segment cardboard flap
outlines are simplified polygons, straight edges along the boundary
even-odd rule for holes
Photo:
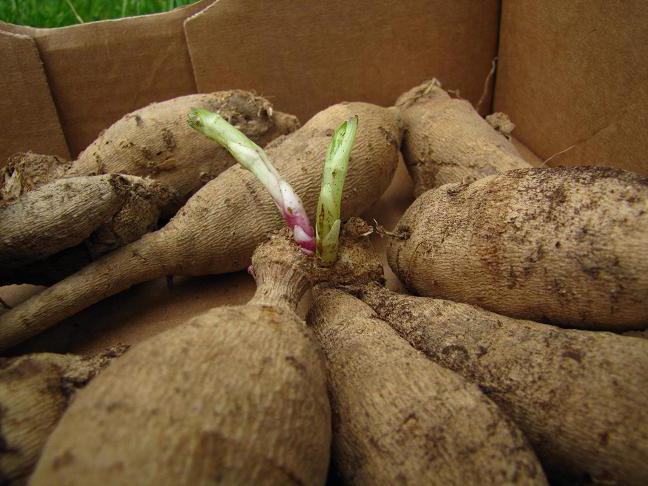
[[[514,134],[543,159],[551,158],[548,165],[606,165],[632,170],[648,176],[648,162],[645,155],[648,138],[648,3],[644,0],[629,0],[621,2],[593,2],[586,0],[539,2],[531,0],[504,0],[503,7],[495,106],[496,110],[508,113],[517,126]]]
[[[323,108],[340,101],[366,101],[390,106],[401,93],[424,80],[437,76],[449,88],[460,89],[461,95],[476,103],[482,93],[484,81],[496,53],[498,5],[497,0],[471,1],[413,0],[402,2],[387,0],[366,0],[351,2],[338,0],[297,2],[290,0],[259,1],[255,0],[221,0],[184,22],[198,90],[205,91],[235,88],[252,89],[269,98],[277,108],[297,115],[304,121]]]
[[[50,92],[39,54],[34,41],[31,37],[8,32],[0,28],[0,105],[0,168],[4,165],[9,156],[20,151],[30,151],[58,155],[69,159],[69,152]]]
[[[195,92],[195,82],[186,46],[182,24],[185,19],[211,3],[212,0],[203,1],[165,13],[90,23],[55,29],[32,29],[39,49],[72,156],[76,155],[94,140],[100,132],[125,114],[155,101],[160,101]]]

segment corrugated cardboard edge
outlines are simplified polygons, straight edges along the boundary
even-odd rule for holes
[[[648,175],[648,161],[645,156],[648,142],[648,1],[638,0],[610,3],[575,0],[568,2],[538,2],[534,0],[504,0],[501,19],[499,65],[497,75],[495,109],[509,114],[517,126],[516,136],[550,165],[601,165],[622,168]]]
[[[0,26],[0,121],[0,167],[4,166],[9,156],[20,151],[30,151],[57,155],[67,159],[70,155],[56,109],[51,94],[40,56],[35,43],[31,37],[17,33],[21,29],[4,28],[6,24]]]
[[[37,29],[12,26],[8,28],[31,34],[36,41],[71,154],[75,156],[96,138],[100,132],[125,114],[154,102],[196,92],[196,88],[183,29],[184,20],[212,3],[215,0],[203,0],[194,4],[164,13],[89,23],[54,29]]]
[[[304,3],[287,0],[260,2],[253,0],[220,0],[185,21],[186,35],[198,91],[211,91],[234,88],[253,89],[270,99],[277,108],[294,114],[305,120],[326,107],[341,101],[366,101],[385,106],[392,104],[401,93],[427,79],[438,77],[446,86],[459,89],[462,96],[475,103],[482,94],[484,82],[497,48],[498,2],[494,0],[478,2],[463,0],[451,2],[445,1],[413,0],[405,2],[382,0],[347,2],[336,0]]]

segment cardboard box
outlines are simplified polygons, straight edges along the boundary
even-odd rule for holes
[[[190,93],[232,88],[252,89],[269,98],[279,110],[295,113],[304,121],[324,107],[342,100],[363,100],[389,106],[401,92],[433,76],[475,104],[487,87],[484,114],[494,108],[511,114],[524,155],[535,163],[580,165],[588,163],[621,167],[648,174],[648,163],[642,157],[648,143],[648,29],[648,3],[638,0],[619,2],[498,0],[310,1],[204,0],[167,13],[53,29],[38,29],[0,24],[0,166],[13,152],[30,150],[73,158],[104,129],[124,114],[150,103]],[[198,278],[178,278],[170,289],[163,279],[145,283],[99,303],[14,350],[18,352],[41,350],[92,353],[113,342],[135,343],[217,305],[243,303],[252,295],[254,285],[249,275],[237,274]],[[389,228],[411,201],[411,184],[402,164],[391,187],[369,215]],[[0,297],[14,305],[40,289],[29,286],[0,287]],[[498,58],[496,75],[486,82],[494,57]],[[389,271],[389,286],[398,289],[399,283]]]

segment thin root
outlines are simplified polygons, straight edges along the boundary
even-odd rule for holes
[[[552,155],[548,158],[543,161],[541,165],[543,167],[545,167],[549,161],[558,156],[572,149],[577,145],[575,144],[572,145]]]
[[[487,97],[489,85],[491,80],[495,73],[498,58],[496,55],[491,62],[491,68],[485,80],[482,94],[476,106],[476,112],[480,112],[481,108]]]
[[[373,219],[375,226],[375,230],[378,235],[384,237],[401,240],[407,240],[407,234],[394,232],[388,230],[378,223],[376,219]]]

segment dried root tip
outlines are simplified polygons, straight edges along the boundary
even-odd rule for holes
[[[443,101],[451,98],[447,91],[443,89],[440,81],[435,78],[431,80],[428,80],[404,93],[396,101],[395,106],[402,110],[410,107],[413,105],[423,101],[436,100]]]
[[[0,169],[0,205],[9,203],[17,199],[22,194],[53,181],[62,176],[72,163],[52,155],[44,155],[28,152],[15,154],[9,158],[4,168]]]
[[[486,121],[497,131],[510,140],[512,131],[514,130],[516,126],[510,119],[508,115],[502,112],[495,112],[485,117]]]
[[[289,114],[281,112],[273,112],[272,117],[278,129],[282,134],[286,135],[291,133],[295,131],[300,128],[301,124],[299,120],[296,116]]]
[[[219,113],[230,123],[245,131],[250,136],[254,136],[263,133],[268,129],[267,125],[273,113],[272,105],[265,99],[243,91],[235,90],[228,93],[223,102],[219,108]]]
[[[398,226],[398,231],[390,231],[385,228],[381,225],[374,219],[375,228],[375,232],[381,237],[385,238],[401,240],[405,240],[409,238],[410,232],[407,228]]]
[[[169,218],[181,207],[180,198],[165,185],[151,179],[125,175],[119,175],[126,182],[123,192],[123,201],[121,206],[110,219],[106,221],[93,232],[84,243],[92,261],[103,255],[138,239],[147,233],[158,229],[158,223],[161,218]],[[74,268],[74,272],[82,267]]]

